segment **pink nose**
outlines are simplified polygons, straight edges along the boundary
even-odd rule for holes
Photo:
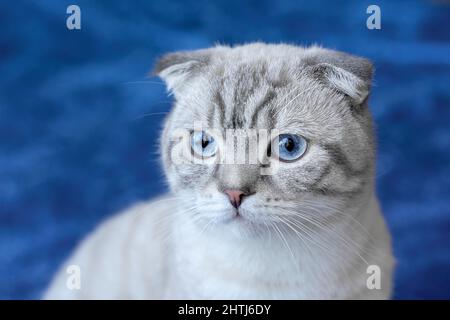
[[[242,201],[242,199],[245,195],[245,193],[239,190],[225,190],[224,193],[227,194],[228,197],[232,205],[236,208],[238,208],[240,205]]]

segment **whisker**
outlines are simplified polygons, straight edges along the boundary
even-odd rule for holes
[[[285,245],[289,252],[291,256],[292,260],[293,263],[296,268],[298,268],[298,264],[296,260],[292,250],[282,233],[278,226],[275,224],[273,224],[273,225],[280,236],[280,238]]]
[[[147,113],[139,116],[133,119],[133,121],[139,120],[144,118],[146,117],[160,115],[166,115],[170,113],[168,112],[154,112],[150,113]]]

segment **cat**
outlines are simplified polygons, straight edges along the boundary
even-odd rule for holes
[[[45,299],[387,299],[391,297],[394,260],[391,249],[391,239],[378,205],[375,189],[375,141],[371,114],[368,105],[373,68],[367,59],[316,46],[305,47],[283,44],[250,43],[238,46],[219,46],[200,50],[167,54],[156,63],[155,74],[163,79],[176,102],[166,120],[160,143],[162,163],[170,189],[170,194],[153,201],[140,203],[111,218],[85,239],[55,277],[44,295]],[[79,288],[70,287],[67,267],[75,265],[79,270]],[[243,163],[234,160],[245,153]],[[258,138],[255,150],[251,137]]]

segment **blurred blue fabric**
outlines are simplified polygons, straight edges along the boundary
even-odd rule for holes
[[[398,261],[395,277],[395,299],[450,298],[450,5],[442,2],[412,1],[244,1],[232,0],[210,1],[58,1],[4,1],[0,6],[0,231],[0,299],[28,299],[39,298],[54,272],[80,239],[103,219],[135,202],[163,193],[166,189],[157,154],[156,146],[163,119],[171,104],[161,80],[145,78],[156,58],[165,52],[207,47],[217,43],[234,44],[254,41],[287,42],[304,45],[313,43],[367,57],[375,61],[376,71],[371,106],[376,120],[379,144],[378,157],[378,190],[386,218],[393,235],[394,250]],[[71,4],[80,5],[82,30],[70,31],[66,28],[66,7]],[[382,30],[366,29],[366,9],[371,3],[381,6]]]

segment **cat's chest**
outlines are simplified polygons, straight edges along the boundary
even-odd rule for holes
[[[326,288],[343,285],[339,275],[338,270],[326,255],[310,256],[306,248],[301,247],[298,243],[290,243],[290,247],[295,253],[276,243],[264,245],[247,243],[234,243],[221,238],[201,238],[188,234],[184,234],[180,231],[174,234],[176,239],[170,262],[170,275],[167,284],[167,296],[183,299],[299,299],[328,296]]]
[[[287,283],[283,279],[279,279],[276,283],[270,283],[267,281],[259,281],[255,279],[249,278],[242,280],[237,277],[231,281],[228,276],[220,273],[211,273],[203,271],[203,272],[192,273],[174,274],[168,282],[167,292],[167,296],[177,299],[273,299],[303,298],[305,292],[302,293],[302,287],[298,282],[294,281]]]
[[[309,270],[302,272],[295,267],[290,268],[286,261],[274,259],[271,264],[267,261],[242,262],[235,259],[217,259],[205,257],[186,256],[180,255],[173,266],[167,285],[167,296],[183,299],[298,299],[314,296],[314,289],[325,285],[318,282],[310,276]]]

